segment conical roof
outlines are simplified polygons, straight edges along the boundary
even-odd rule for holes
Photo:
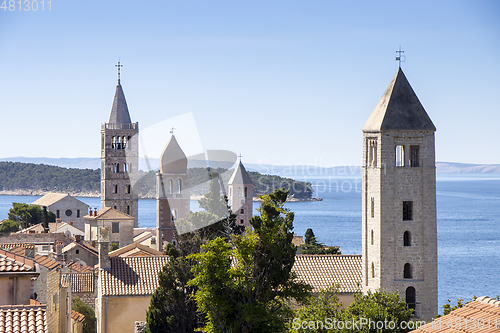
[[[400,67],[399,69],[366,123],[363,128],[363,132],[376,132],[386,130],[425,130],[436,131],[435,127],[406,78]]]
[[[180,147],[174,135],[172,134],[171,138],[165,147],[160,157],[160,173],[187,173],[187,160],[186,156]]]
[[[117,84],[111,111],[109,119],[109,123],[117,124],[124,123],[131,123],[131,119],[129,113],[126,101],[121,84],[118,81],[118,86]]]
[[[253,183],[246,170],[242,164],[240,159],[240,161],[236,169],[230,179],[228,183],[229,184],[241,184],[248,185],[253,184]]]

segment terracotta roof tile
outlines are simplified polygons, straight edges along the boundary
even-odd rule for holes
[[[85,219],[106,220],[135,220],[136,218],[132,216],[122,212],[110,207],[106,207],[101,209],[96,212],[96,215],[93,214],[84,216]]]
[[[0,332],[10,333],[13,332],[40,333],[47,333],[46,309],[46,305],[37,305],[33,306],[27,305],[6,305],[4,306],[0,306]]]
[[[67,245],[62,249],[62,253],[64,253],[78,246],[90,253],[94,254],[96,257],[98,254],[98,250],[95,248],[82,242],[78,242],[74,241]]]
[[[152,295],[158,285],[158,273],[168,262],[168,256],[151,256],[147,257],[111,257],[111,271],[100,269],[99,271],[102,295],[106,296],[111,295]]]
[[[362,279],[361,255],[297,255],[292,270],[297,273],[299,279],[309,284],[313,287],[313,292],[318,292],[322,289],[325,289],[333,285],[339,285],[339,292],[344,293],[351,293],[360,292],[360,287]]]
[[[71,310],[71,317],[74,321],[81,322],[85,319],[85,315],[79,313],[73,310]]]
[[[461,308],[452,311],[448,314],[436,319],[432,322],[420,327],[412,332],[421,333],[472,333],[483,332],[487,333],[500,332],[500,301],[483,296],[465,305]]]
[[[14,249],[12,248],[22,247],[28,249],[35,249],[35,245],[34,244],[26,243],[2,243],[4,244],[0,244],[0,248],[7,250]]]
[[[84,265],[82,265],[78,262],[77,261],[73,261],[71,262],[66,264],[66,267],[72,271],[72,272],[81,273],[93,273],[94,271],[93,267]]]
[[[0,249],[0,272],[35,272],[35,264],[33,260],[23,256],[17,255],[11,252]]]
[[[151,248],[145,245],[136,242],[111,252],[109,254],[110,257],[121,256],[119,257],[140,256],[161,256],[165,255],[161,252]]]
[[[34,261],[38,263],[40,265],[45,267],[50,270],[57,268],[60,264],[56,261],[46,256],[38,255],[40,254],[35,253],[34,256]],[[14,253],[14,254],[23,256],[25,253],[25,248],[23,247],[16,247],[18,248],[13,248],[10,252]]]
[[[71,291],[74,293],[94,293],[95,282],[93,273],[65,273],[61,275],[61,285],[66,286],[71,285]]]

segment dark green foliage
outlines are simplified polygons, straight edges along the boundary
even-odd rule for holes
[[[5,220],[0,226],[0,234],[5,235],[12,233],[10,232],[15,232],[19,231],[19,225],[17,222],[9,220]]]
[[[9,220],[17,222],[24,228],[43,222],[43,212],[40,206],[34,205],[32,206],[28,204],[24,203],[19,203],[13,202],[12,205],[13,206],[9,211],[8,216]],[[55,222],[56,218],[55,214],[51,212],[47,212],[47,216],[48,222]]]
[[[326,246],[322,243],[319,243],[312,229],[308,228],[305,233],[304,240],[305,244],[301,247],[303,248],[301,252],[303,254],[318,254],[322,255],[329,254],[342,254],[338,246]]]
[[[286,319],[292,312],[288,302],[294,299],[300,301],[305,299],[311,286],[295,281],[296,275],[291,271],[295,258],[296,247],[292,244],[293,234],[293,213],[284,208],[288,191],[277,190],[273,193],[262,197],[263,201],[260,210],[260,216],[253,217],[250,221],[254,229],[242,235],[234,235],[230,240],[219,237],[202,246],[202,252],[189,257],[199,262],[193,269],[195,277],[189,284],[199,288],[195,298],[199,309],[206,317],[204,332],[284,332]],[[234,257],[235,265],[232,263]]]
[[[49,229],[49,220],[47,208],[48,207],[44,206],[42,208],[42,222],[44,230],[43,232],[46,233],[48,233]]]
[[[73,310],[83,315],[85,315],[85,318],[83,324],[83,333],[95,333],[96,331],[96,319],[94,310],[88,305],[79,299],[79,297],[75,297],[74,299],[73,297],[73,303],[72,310]]]
[[[247,172],[253,182],[253,186],[254,196],[265,195],[273,192],[274,190],[283,188],[288,191],[288,196],[299,199],[308,199],[312,197],[313,191],[312,187],[310,182],[306,182],[298,181],[288,178],[284,178],[276,175],[263,175],[257,172]]]
[[[229,214],[227,204],[227,200],[225,196],[221,195],[221,188],[225,188],[217,172],[211,172],[210,177],[211,178],[209,192],[204,195],[205,196],[198,201],[200,208],[204,209],[205,211],[215,215],[221,218],[227,217]]]
[[[107,252],[111,252],[117,250],[119,248],[117,244],[115,243],[111,243],[110,248],[109,246],[109,251]]]
[[[10,162],[0,162],[0,190],[15,190],[19,189],[32,190],[41,190],[62,192],[85,191],[100,191],[100,170],[82,169],[71,168],[71,169],[41,164]]]

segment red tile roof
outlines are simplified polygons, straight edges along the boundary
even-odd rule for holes
[[[60,264],[56,261],[46,256],[38,255],[40,254],[35,253],[34,256],[34,261],[38,263],[40,265],[45,267],[50,270],[59,267]],[[25,254],[25,248],[23,247],[18,247],[13,249],[9,251],[17,255],[21,255],[21,256]]]
[[[71,291],[74,293],[94,293],[95,282],[93,273],[65,273],[61,275],[61,285],[67,286],[71,286]]]
[[[114,295],[132,295],[136,296],[143,295],[152,295],[158,285],[158,273],[168,262],[168,256],[149,256],[147,257],[114,257],[110,258],[111,262],[111,270],[109,271],[102,269],[99,270],[101,288],[103,296]]]
[[[412,332],[421,333],[475,333],[479,332],[486,333],[500,332],[500,301],[484,296],[472,302],[468,303],[461,308],[452,311],[448,314],[436,319],[432,322],[420,327]]]
[[[6,305],[4,306],[0,306],[0,332],[10,333],[13,332],[40,333],[47,333],[46,309],[46,305]]]
[[[85,265],[86,266],[81,265],[80,263],[76,261],[74,261],[67,263],[65,266],[73,272],[82,273],[93,273],[94,271],[93,267]]]
[[[75,321],[81,322],[85,319],[85,315],[79,313],[73,310],[71,310],[71,318]]]
[[[325,289],[333,285],[338,285],[340,293],[356,293],[361,291],[362,273],[361,255],[296,255],[294,264],[292,271],[296,272],[300,280],[309,284],[313,287],[313,292],[319,292],[321,289]]]
[[[11,252],[0,249],[0,272],[35,272],[35,264],[33,260],[23,256],[17,255]]]

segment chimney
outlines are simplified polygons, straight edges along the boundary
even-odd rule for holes
[[[69,222],[69,225],[73,226],[73,221],[71,219]]]
[[[108,252],[109,252],[109,244],[110,240],[109,235],[109,228],[107,227],[99,227],[98,230],[98,241],[99,263],[99,268],[109,270],[111,269],[111,263]]]
[[[97,216],[97,208],[94,208],[94,216]]]
[[[59,241],[57,241],[56,244],[56,253],[57,259],[59,262],[62,258],[62,245],[63,243]]]
[[[89,216],[92,216],[92,209],[93,208],[89,207]]]
[[[81,240],[81,235],[75,235],[75,239],[78,244]]]

